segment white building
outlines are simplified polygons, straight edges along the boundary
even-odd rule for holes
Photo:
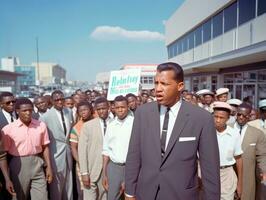
[[[266,98],[266,0],[186,0],[180,7],[166,22],[166,44],[168,51],[168,57],[169,61],[177,62],[182,66],[185,72],[185,82],[187,89],[195,91],[199,89],[206,88],[213,90],[219,87],[229,87],[232,97],[242,99],[248,96],[252,101],[256,107],[258,100]]]
[[[32,65],[36,67],[36,73],[35,73],[38,84],[43,85],[60,84],[65,82],[66,78],[66,70],[58,64],[56,63],[40,62],[39,64],[35,63],[32,63]]]
[[[15,57],[5,57],[7,58],[2,58],[1,61],[1,68],[2,70],[14,72],[15,70],[15,66],[20,65],[19,58]]]

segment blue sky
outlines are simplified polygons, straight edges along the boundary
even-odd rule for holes
[[[101,0],[97,1],[93,0],[1,0],[0,15],[0,57],[13,56],[19,57],[21,64],[30,64],[36,61],[36,37],[39,37],[39,52],[40,62],[56,62],[63,66],[67,71],[67,78],[73,80],[78,80],[95,81],[96,73],[119,69],[123,64],[152,63],[157,63],[164,62],[167,58],[167,54],[164,39],[164,21],[168,19],[181,4],[184,0]]]

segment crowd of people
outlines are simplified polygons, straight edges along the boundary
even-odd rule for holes
[[[254,108],[251,102],[230,98],[230,92],[228,88],[220,88],[215,91],[205,89],[191,92],[184,89],[183,74],[182,68],[177,63],[163,63],[158,66],[155,78],[155,88],[151,90],[142,90],[138,96],[130,93],[125,96],[119,95],[112,101],[107,101],[107,90],[98,91],[92,90],[83,91],[78,89],[73,95],[66,97],[62,91],[56,90],[50,95],[39,96],[35,97],[33,102],[26,98],[15,98],[14,94],[7,92],[0,92],[0,128],[1,132],[0,139],[0,200],[16,199],[21,200],[70,200],[74,199],[83,200],[116,200],[120,199],[135,200],[179,200],[188,199],[231,200],[235,199],[250,200],[266,200],[266,99],[260,100],[258,108]]]

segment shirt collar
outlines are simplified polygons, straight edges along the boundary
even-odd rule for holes
[[[227,125],[226,129],[224,131],[220,132],[219,133],[216,129],[217,135],[221,136],[226,134],[230,136],[232,136],[232,134],[230,130],[232,128]]]
[[[20,119],[19,117],[15,122],[17,127],[25,126],[25,125]],[[38,121],[32,118],[31,121],[32,122],[28,125],[30,126],[39,124],[37,123]]]
[[[9,116],[12,115],[13,117],[13,112],[10,113],[6,111],[3,109],[2,108],[2,112],[3,112],[5,116]]]
[[[238,122],[235,122],[235,127],[239,129],[240,129],[240,124],[239,126]],[[242,125],[242,130],[247,127],[247,122],[243,127]]]
[[[173,116],[177,117],[179,110],[181,106],[181,102],[182,102],[180,99],[179,101],[175,103],[171,108],[170,106],[170,111],[175,115]],[[167,109],[167,107],[163,105],[161,105],[161,110],[162,108],[164,112],[162,113],[165,113]]]

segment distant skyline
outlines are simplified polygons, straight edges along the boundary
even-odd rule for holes
[[[129,1],[115,0],[103,1],[81,0],[72,1],[70,0],[28,0],[24,1],[18,0],[1,0],[0,25],[0,58],[10,56],[14,56],[19,57],[20,63],[28,65],[36,61],[36,39],[38,36],[39,44],[39,58],[40,62],[55,62],[59,64],[67,70],[67,79],[94,82],[97,73],[113,70],[117,70],[125,64],[148,64],[152,63],[157,64],[167,60],[167,51],[164,40],[164,23],[185,0],[141,0]]]

